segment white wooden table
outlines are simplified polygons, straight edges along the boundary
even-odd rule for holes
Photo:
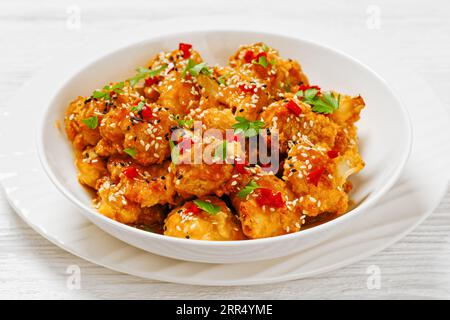
[[[398,2],[377,0],[365,1],[310,1],[302,3],[298,1],[275,2],[255,1],[236,1],[235,5],[229,0],[226,5],[215,5],[213,1],[201,0],[192,4],[187,1],[123,1],[115,3],[109,0],[93,1],[88,0],[52,1],[0,0],[0,114],[9,111],[5,101],[24,83],[61,52],[85,39],[116,28],[129,28],[150,20],[197,15],[233,14],[247,12],[251,15],[259,16],[263,15],[307,21],[312,30],[329,30],[330,38],[349,37],[367,44],[366,49],[383,46],[388,53],[394,54],[428,81],[450,111],[450,4],[447,0]],[[111,271],[82,260],[56,247],[29,228],[13,211],[6,201],[4,192],[0,190],[0,298],[69,298],[86,299],[121,298],[128,299],[185,298],[204,299],[241,298],[281,299],[334,298],[450,298],[450,195],[449,191],[433,214],[414,231],[398,243],[370,258],[342,269],[313,278],[270,285],[237,287],[197,287],[149,281]],[[78,265],[81,269],[81,289],[68,289],[66,269],[70,265]],[[370,291],[367,285],[367,268],[374,265],[381,269],[381,288]]]

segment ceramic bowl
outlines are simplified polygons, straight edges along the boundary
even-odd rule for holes
[[[37,146],[40,159],[45,170],[58,189],[79,208],[81,213],[104,231],[129,244],[159,255],[185,260],[210,263],[237,263],[277,258],[307,249],[329,239],[357,218],[363,218],[368,208],[378,201],[392,186],[401,172],[410,152],[412,141],[412,130],[408,114],[387,83],[373,71],[351,57],[334,49],[309,41],[276,34],[247,31],[208,30],[183,33],[174,33],[161,37],[157,37],[122,48],[103,56],[73,72],[59,89],[55,90],[54,97],[41,117],[37,137]],[[353,208],[341,217],[310,229],[291,234],[270,238],[242,241],[204,241],[169,237],[136,229],[110,219],[98,213],[92,206],[92,196],[78,183],[72,148],[63,130],[54,123],[62,124],[68,103],[80,95],[90,95],[94,88],[98,88],[111,81],[120,81],[133,75],[134,68],[145,64],[154,54],[164,50],[173,50],[181,42],[191,43],[208,64],[226,64],[228,58],[240,45],[262,41],[279,50],[282,57],[298,60],[312,84],[318,84],[323,88],[353,95],[361,94],[367,104],[357,124],[360,138],[359,145],[366,167],[350,180],[355,184],[350,196],[354,203]]]

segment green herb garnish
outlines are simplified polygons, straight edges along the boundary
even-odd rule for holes
[[[211,215],[215,215],[222,210],[220,206],[215,205],[209,202],[204,201],[200,200],[196,199],[198,200],[193,200],[194,204],[201,209]]]
[[[124,82],[120,82],[112,86],[108,85],[107,85],[102,88],[102,90],[95,90],[92,95],[93,98],[97,99],[101,99],[110,100],[112,91],[118,94],[124,93],[123,92]]]
[[[187,63],[185,68],[182,73],[182,78],[185,78],[186,74],[189,73],[193,76],[196,77],[200,74],[208,75],[208,76],[212,74],[212,71],[210,70],[205,62],[203,62],[196,64],[196,63],[193,59],[189,59]]]
[[[124,152],[133,158],[135,158],[137,152],[136,151],[134,148],[126,148],[125,147]]]
[[[127,80],[129,81],[131,87],[134,87],[137,83],[138,85],[139,81],[145,78],[150,78],[159,75],[162,71],[166,69],[168,65],[166,64],[165,64],[160,67],[156,69],[152,70],[146,68],[140,67],[136,69],[137,73],[134,77],[133,77]]]
[[[312,111],[317,113],[330,114],[339,108],[340,102],[340,94],[337,98],[330,92],[325,92],[321,94],[323,95],[318,95],[318,90],[314,88],[312,88],[305,90],[301,90],[296,93],[296,96],[301,97],[303,102],[308,104],[312,106]]]
[[[180,127],[182,127],[191,128],[194,122],[194,120],[192,119],[179,119],[177,115],[175,119]]]
[[[169,144],[171,152],[171,159],[174,164],[177,165],[179,161],[179,158],[180,154],[179,149],[172,140],[169,140]]]
[[[92,129],[96,129],[98,125],[98,118],[97,116],[93,116],[86,119],[82,119],[82,121],[88,128]]]
[[[146,103],[144,101],[140,101],[137,106],[138,107],[132,107],[132,109],[130,110],[137,112],[141,112],[143,107],[144,107]]]
[[[227,142],[225,139],[222,144],[214,150],[214,157],[219,157],[218,153],[219,154],[220,153],[222,160],[226,160],[227,158]]]
[[[238,197],[243,198],[247,197],[247,196],[255,190],[261,187],[253,180],[251,180],[245,187],[238,192]]]
[[[265,55],[261,55],[257,60],[253,60],[252,63],[254,64],[258,64],[265,68],[269,65],[269,63],[266,56]]]
[[[226,77],[224,76],[222,76],[217,79],[218,83],[222,85],[226,85]]]
[[[259,130],[263,128],[266,124],[262,121],[258,120],[254,121],[250,121],[243,117],[238,116],[238,117],[234,118],[239,122],[234,124],[233,123],[232,127],[234,130],[235,134],[244,133],[245,138],[246,137],[252,137],[258,135]]]

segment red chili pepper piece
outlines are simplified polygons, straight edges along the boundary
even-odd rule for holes
[[[137,167],[130,166],[122,171],[125,176],[129,179],[134,179],[138,176],[138,172],[136,168]]]
[[[286,104],[287,109],[291,112],[297,116],[299,116],[302,112],[301,108],[299,107],[295,101],[291,100]]]
[[[267,53],[265,52],[261,52],[259,53],[258,53],[254,59],[254,60],[259,61],[259,59],[262,55],[263,56],[267,58]]]
[[[183,137],[181,141],[180,141],[178,145],[179,145],[180,154],[183,154],[184,151],[190,149],[192,145],[194,142],[191,138],[187,137]]]
[[[227,137],[227,142],[231,142],[229,143],[235,142],[239,142],[239,139],[242,137],[238,134],[236,135],[234,134],[231,136]]]
[[[329,150],[327,153],[328,157],[331,159],[333,159],[339,156],[339,152],[335,150]]]
[[[298,90],[300,91],[304,91],[310,89],[316,89],[318,92],[319,93],[321,92],[321,88],[319,86],[315,85],[311,86],[307,85],[299,85],[299,86]]]
[[[240,84],[239,87],[239,89],[245,93],[254,93],[255,89],[256,89],[256,85],[254,84]]]
[[[245,169],[248,164],[247,161],[242,162],[242,160],[239,160],[239,161],[235,159],[234,162],[234,166],[236,170],[239,174],[245,174],[247,173],[246,169]]]
[[[190,203],[186,208],[186,212],[194,214],[198,214],[202,211],[201,210],[195,203]]]
[[[310,171],[307,177],[308,182],[316,186],[317,186],[320,179],[325,170],[325,167],[321,166]]]
[[[152,120],[150,119],[154,118],[153,112],[151,108],[147,106],[143,106],[141,112],[142,118],[145,120]]]
[[[247,50],[244,56],[244,59],[246,63],[251,63],[252,61],[255,57],[253,51],[248,50],[248,52]]]
[[[157,83],[159,82],[159,78],[155,76],[153,77],[152,77],[145,79],[145,85],[148,86],[152,86],[152,85]]]
[[[281,192],[276,192],[275,195],[271,189],[263,188],[258,189],[259,193],[256,198],[256,202],[261,206],[267,205],[274,208],[282,208],[284,205],[284,203]]]
[[[191,56],[191,50],[192,46],[191,44],[181,43],[179,45],[179,50],[182,51],[183,55],[184,58],[187,59]]]

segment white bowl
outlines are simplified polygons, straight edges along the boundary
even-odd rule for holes
[[[307,249],[324,241],[367,213],[367,209],[389,190],[398,177],[408,157],[412,142],[411,124],[405,109],[384,80],[367,67],[349,56],[330,48],[308,41],[274,34],[240,31],[226,31],[220,30],[171,34],[160,38],[154,38],[119,49],[85,66],[66,80],[43,114],[37,135],[37,148],[42,165],[53,182],[64,195],[80,208],[82,213],[91,221],[106,232],[132,245],[156,254],[183,260],[212,263],[236,263],[269,259],[284,256]],[[163,50],[173,50],[181,42],[191,43],[209,64],[225,64],[229,56],[241,45],[261,41],[279,50],[282,57],[297,59],[312,83],[322,87],[353,95],[361,94],[367,104],[358,123],[361,154],[367,166],[354,177],[351,198],[357,206],[341,217],[313,228],[296,233],[271,238],[243,241],[204,241],[169,237],[144,231],[119,223],[100,214],[92,207],[90,194],[78,183],[72,148],[62,129],[55,126],[55,122],[63,123],[64,114],[69,102],[79,95],[89,95],[92,91],[110,81],[119,81],[133,75],[134,68],[144,65],[151,56]]]

